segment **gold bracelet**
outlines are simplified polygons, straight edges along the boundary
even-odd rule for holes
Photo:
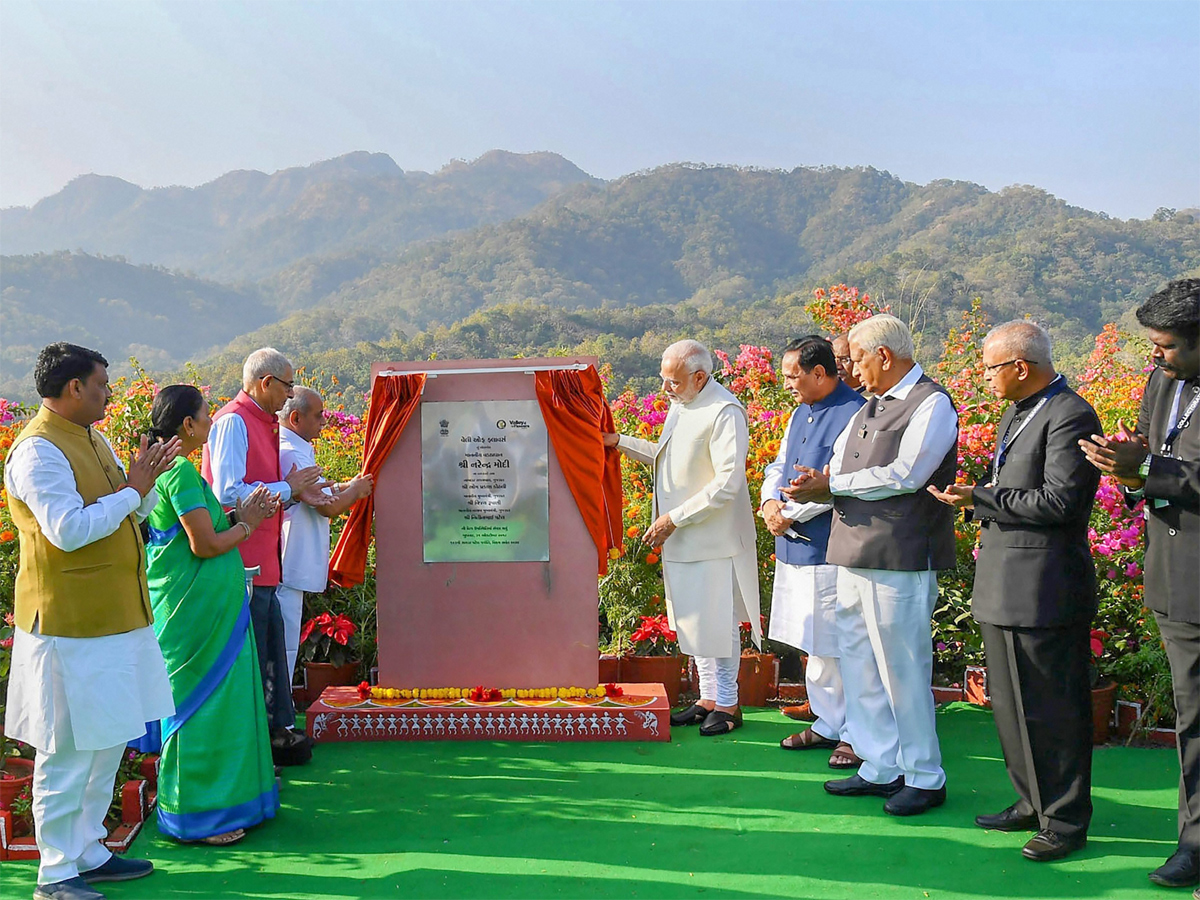
[[[252,531],[248,524],[242,521],[235,523],[242,528],[245,532],[245,539],[247,540],[251,537]]]

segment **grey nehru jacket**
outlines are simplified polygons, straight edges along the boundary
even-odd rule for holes
[[[957,442],[949,450],[930,479],[915,492],[871,501],[836,494],[833,499],[835,511],[827,556],[828,563],[846,567],[899,571],[918,571],[953,568],[955,563],[954,509],[936,500],[925,488],[932,483],[940,488],[955,481],[957,469]],[[888,465],[897,459],[902,438],[914,412],[934,392],[950,395],[938,384],[923,374],[903,399],[895,397],[871,398],[852,419],[841,465],[841,474]]]

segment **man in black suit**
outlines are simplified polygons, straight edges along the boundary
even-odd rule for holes
[[[1132,501],[1144,497],[1146,517],[1145,602],[1153,611],[1169,658],[1176,711],[1176,734],[1181,773],[1179,797],[1179,835],[1177,851],[1148,877],[1155,883],[1169,887],[1185,887],[1200,884],[1200,407],[1200,279],[1182,279],[1150,297],[1135,313],[1153,345],[1154,368],[1145,390],[1135,433],[1122,424],[1122,435],[1116,440],[1096,435],[1081,444],[1094,466],[1120,480]]]
[[[1095,412],[1053,369],[1049,335],[1033,322],[1016,321],[995,327],[984,340],[983,361],[988,385],[998,397],[1012,401],[999,423],[997,448],[989,481],[981,486],[951,485],[929,491],[942,502],[964,509],[982,525],[971,609],[983,635],[995,719],[1008,773],[1019,799],[999,814],[977,816],[978,826],[1003,831],[1037,830],[1021,851],[1028,860],[1044,861],[1062,858],[1084,846],[1092,811],[1090,792],[1092,721],[1089,675],[1089,627],[1096,610],[1096,577],[1088,540],[1088,522],[1100,476],[1085,460],[1078,442],[1101,428]]]

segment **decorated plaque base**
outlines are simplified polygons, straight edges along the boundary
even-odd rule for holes
[[[669,708],[662,684],[622,684],[623,696],[590,700],[548,700],[516,699],[496,701],[446,700],[400,700],[362,699],[354,687],[328,687],[306,712],[306,732],[317,742],[451,740],[543,741],[670,741]]]

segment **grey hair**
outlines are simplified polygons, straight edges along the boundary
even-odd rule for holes
[[[711,375],[713,368],[713,358],[708,348],[700,342],[690,339],[685,339],[676,342],[667,347],[662,354],[663,359],[678,359],[682,361],[689,374],[700,371]]]
[[[322,399],[318,391],[303,385],[296,384],[293,389],[293,396],[287,399],[280,412],[280,416],[285,423],[293,412],[297,412],[303,415],[311,411],[317,402]]]
[[[279,377],[285,369],[291,368],[291,363],[281,352],[273,348],[266,347],[253,351],[247,358],[243,367],[243,387],[247,389],[264,377],[268,375]]]
[[[994,343],[1005,351],[1004,355],[1034,363],[1045,365],[1052,363],[1052,345],[1050,336],[1045,329],[1035,323],[1025,320],[1015,320],[998,325],[989,331],[984,340],[984,345]]]
[[[877,314],[858,323],[849,331],[849,340],[854,341],[864,352],[875,353],[882,347],[886,347],[897,357],[909,360],[914,358],[914,345],[911,330],[902,320],[887,314]]]

